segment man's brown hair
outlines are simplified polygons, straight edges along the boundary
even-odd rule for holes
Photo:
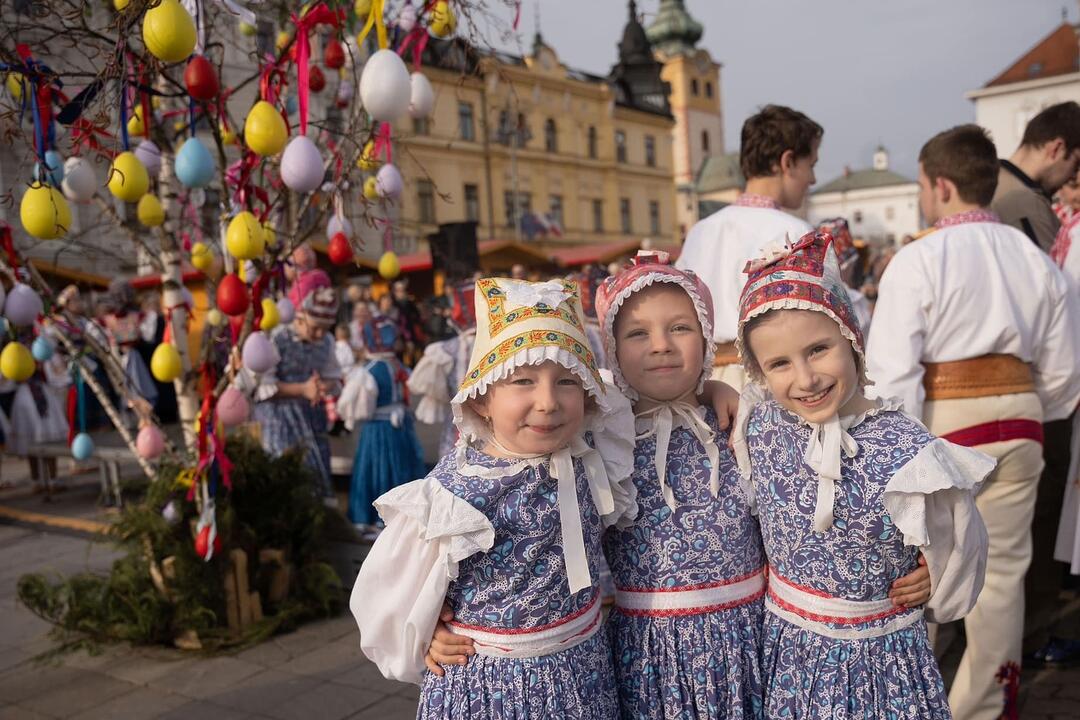
[[[810,156],[813,151],[815,142],[819,141],[823,135],[823,128],[804,114],[788,107],[769,104],[744,122],[741,133],[740,166],[745,179],[775,175],[784,151],[791,150],[799,158]]]
[[[1030,147],[1040,147],[1058,138],[1062,138],[1066,146],[1066,152],[1070,153],[1080,147],[1080,104],[1074,101],[1069,101],[1047,107],[1030,120],[1023,135],[1020,145]]]
[[[964,124],[939,133],[929,140],[921,149],[919,159],[923,171],[932,184],[939,178],[948,179],[956,185],[960,197],[964,202],[986,207],[991,203],[996,189],[1000,169],[995,146],[983,128],[974,124]]]

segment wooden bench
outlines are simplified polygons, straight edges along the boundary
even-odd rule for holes
[[[120,464],[128,462],[135,462],[135,457],[127,447],[96,447],[90,459],[98,462],[102,499],[108,504],[114,504],[119,509],[122,505],[122,499],[120,483]],[[29,446],[27,456],[34,464],[47,493],[51,496],[55,479],[49,470],[47,459],[71,457],[71,450],[68,445],[60,443],[42,443]]]

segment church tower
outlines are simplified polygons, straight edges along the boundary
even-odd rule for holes
[[[670,85],[669,103],[676,122],[672,132],[673,164],[677,195],[677,215],[683,235],[697,219],[695,181],[707,157],[724,155],[723,121],[721,101],[720,64],[714,61],[706,50],[695,46],[703,33],[703,26],[689,15],[682,0],[662,0],[653,22],[646,29],[646,34],[655,51],[657,59],[663,64],[662,79]]]

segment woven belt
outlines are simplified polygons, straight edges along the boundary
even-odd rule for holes
[[[1017,440],[1031,440],[1043,445],[1044,439],[1043,425],[1039,421],[1028,419],[1012,419],[993,421],[959,429],[942,435],[939,437],[955,444],[967,447],[975,447],[990,443]]]
[[[571,615],[543,626],[521,629],[474,626],[452,621],[448,624],[453,633],[473,638],[475,651],[482,655],[513,658],[539,657],[563,651],[585,642],[601,628],[601,611],[598,592],[586,607]]]
[[[726,342],[717,344],[714,360],[714,367],[740,364],[739,357],[734,342]]]
[[[683,587],[650,589],[632,588],[618,588],[616,592],[616,606],[621,613],[632,616],[669,617],[695,615],[728,609],[744,605],[763,597],[766,585],[764,567],[746,575],[714,583]]]
[[[923,380],[927,400],[962,399],[1033,392],[1035,388],[1030,365],[1012,355],[1000,354],[990,354],[965,360],[936,363],[924,363],[925,372]]]

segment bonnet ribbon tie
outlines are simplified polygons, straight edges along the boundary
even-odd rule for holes
[[[709,464],[709,488],[714,498],[719,495],[719,459],[720,451],[715,442],[716,437],[715,433],[705,420],[698,407],[684,401],[676,401],[662,403],[645,411],[635,414],[635,418],[651,421],[651,428],[635,436],[637,441],[656,434],[656,443],[654,461],[664,501],[672,511],[676,509],[674,493],[667,481],[666,464],[672,430],[677,427],[686,427],[702,445],[706,452]]]
[[[847,431],[851,424],[855,420],[855,416],[840,418],[834,415],[831,419],[821,424],[811,424],[812,432],[804,454],[804,462],[817,473],[818,483],[814,514],[813,529],[818,532],[825,532],[833,526],[835,496],[836,492],[835,483],[841,480],[841,453],[853,458],[859,450],[858,444]]]

